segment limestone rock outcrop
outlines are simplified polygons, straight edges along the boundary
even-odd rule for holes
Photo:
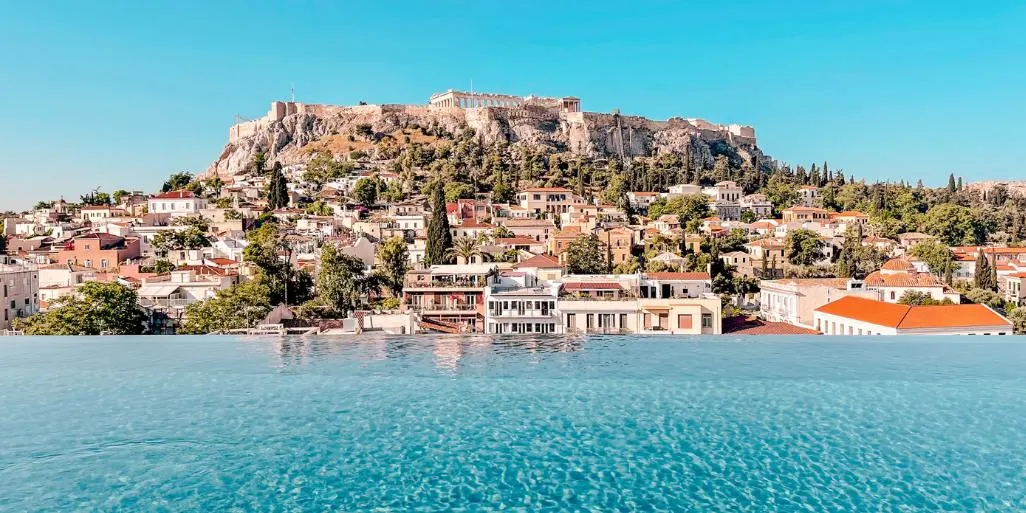
[[[754,155],[765,160],[756,143],[753,130],[747,127],[715,125],[702,120],[675,118],[665,121],[657,121],[637,116],[581,112],[567,112],[535,106],[464,108],[406,105],[374,105],[342,106],[291,104],[284,110],[277,101],[266,117],[231,126],[229,142],[204,175],[208,177],[216,175],[227,181],[244,170],[256,152],[264,152],[269,162],[278,161],[286,165],[301,163],[311,158],[310,144],[334,140],[346,140],[366,124],[376,133],[390,134],[415,126],[440,128],[449,133],[458,133],[465,127],[473,128],[486,145],[497,143],[523,143],[589,157],[652,156],[667,152],[690,153],[694,162],[712,166],[714,153],[729,153],[749,161]]]

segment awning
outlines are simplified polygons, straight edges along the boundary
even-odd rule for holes
[[[177,285],[172,285],[162,284],[160,285],[144,285],[139,289],[137,293],[139,297],[158,298],[166,298],[177,291],[180,287]]]

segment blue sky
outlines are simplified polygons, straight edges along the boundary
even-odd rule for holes
[[[998,0],[987,2],[916,1],[548,2],[263,2],[257,0],[205,2],[6,2],[0,20],[0,175],[0,210],[28,207],[38,199],[78,195],[94,187],[155,190],[171,171],[203,171],[222,149],[235,113],[254,118],[265,112],[271,99],[286,99],[294,82],[297,100],[313,103],[423,103],[433,91],[466,87],[514,94],[577,95],[586,111],[621,111],[663,119],[674,115],[755,125],[761,148],[779,160],[794,163],[823,162],[867,178],[942,183],[951,171],[971,179],[1026,177],[1026,3]]]

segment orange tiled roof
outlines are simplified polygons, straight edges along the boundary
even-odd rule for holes
[[[495,245],[539,245],[544,244],[528,237],[512,237],[508,238],[495,238]]]
[[[938,305],[928,306],[913,306],[887,303],[855,296],[847,296],[816,309],[816,311],[878,325],[901,329],[957,328],[974,327],[1001,326],[1010,325],[1007,320],[985,306],[977,304]]]
[[[894,258],[885,262],[880,268],[885,270],[900,271],[906,271],[906,272],[915,270],[914,266],[907,260],[902,258]]]
[[[900,324],[899,328],[949,328],[983,326],[1001,326],[1010,324],[1007,320],[985,306],[978,304],[959,304],[955,305],[917,306],[912,307]]]
[[[867,286],[874,287],[941,287],[944,285],[931,275],[926,273],[910,273],[884,274],[876,271],[866,276],[864,281]]]
[[[882,326],[897,328],[908,313],[910,306],[883,302],[854,296],[846,296],[835,301],[819,307],[814,311],[847,318]]]
[[[523,189],[523,192],[564,192],[568,193],[571,192],[570,190],[565,188],[559,187],[533,187],[529,188]]]
[[[562,265],[554,258],[544,254],[539,254],[519,263],[516,268],[540,268],[545,269],[558,268],[562,268]]]

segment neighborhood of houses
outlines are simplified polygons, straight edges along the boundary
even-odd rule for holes
[[[280,256],[296,267],[316,273],[320,248],[329,243],[363,262],[368,273],[377,266],[377,246],[386,239],[400,237],[408,247],[409,266],[396,309],[388,312],[361,312],[351,330],[383,329],[394,333],[583,334],[759,334],[898,335],[913,334],[1012,335],[1012,322],[984,304],[961,304],[960,295],[911,254],[911,248],[934,237],[920,233],[904,233],[894,239],[866,236],[861,242],[890,257],[880,268],[861,279],[787,277],[786,236],[796,230],[810,230],[823,240],[822,262],[832,262],[840,251],[849,228],[869,223],[869,215],[858,211],[834,212],[817,207],[817,187],[801,187],[796,204],[778,212],[764,194],[744,195],[736,183],[727,180],[708,186],[685,184],[670,187],[668,193],[628,192],[627,198],[636,218],[619,206],[590,202],[570,189],[555,187],[524,188],[509,203],[497,204],[485,199],[460,199],[445,205],[453,238],[468,237],[481,243],[474,254],[443,265],[424,265],[431,206],[426,196],[384,205],[353,205],[345,199],[358,177],[325,183],[313,198],[329,208],[314,215],[301,208],[267,209],[267,177],[249,176],[222,187],[215,200],[183,189],[158,194],[128,193],[113,205],[81,206],[57,200],[2,222],[7,244],[0,271],[4,296],[0,329],[9,330],[13,319],[45,311],[52,302],[91,281],[116,282],[136,290],[140,307],[149,314],[152,332],[173,334],[188,305],[208,299],[254,275],[245,257],[247,231],[269,215],[288,227],[285,237],[290,250]],[[972,279],[978,252],[985,252],[997,268],[999,292],[1007,301],[1019,305],[1026,275],[1026,247],[951,247],[957,261],[956,279]],[[685,270],[687,252],[700,252],[703,242],[739,234],[746,236],[742,248],[716,254],[723,266],[758,283],[758,291],[727,298],[715,293],[710,268]],[[568,273],[568,249],[574,241],[593,234],[607,260],[608,273],[576,274]],[[706,197],[711,215],[689,229],[675,213],[644,217],[654,202],[695,195]],[[185,249],[169,249],[153,244],[165,232],[181,233],[197,226],[201,219],[207,245]],[[611,271],[658,241],[674,242],[646,259],[659,267],[616,273]],[[910,291],[927,295],[943,305],[923,306],[900,304],[900,299]],[[296,171],[288,183],[292,205],[304,197]],[[275,309],[276,321],[289,317],[286,307]],[[374,177],[387,183],[397,176],[378,172]],[[173,265],[166,269],[156,268],[160,260]]]

